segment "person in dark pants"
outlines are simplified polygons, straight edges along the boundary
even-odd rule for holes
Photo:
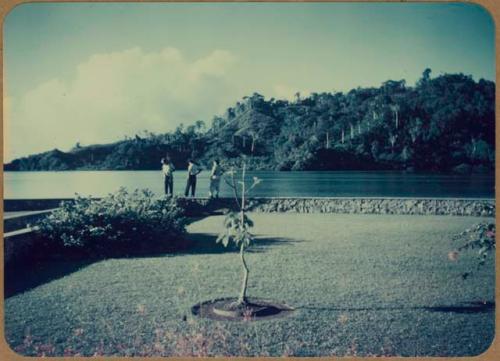
[[[189,193],[190,188],[191,190],[191,196],[193,197],[195,196],[196,186],[197,175],[201,172],[201,168],[192,160],[188,160],[188,170],[187,183],[185,191],[185,197],[187,197]]]
[[[161,159],[162,167],[162,172],[164,183],[164,190],[166,195],[173,195],[173,173],[175,169],[174,165],[170,162],[168,158],[163,158]]]

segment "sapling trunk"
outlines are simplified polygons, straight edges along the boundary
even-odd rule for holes
[[[248,278],[249,271],[246,263],[244,255],[246,246],[246,241],[242,239],[240,247],[240,257],[242,264],[244,272],[242,286],[239,297],[237,303],[241,305],[247,303],[246,294]],[[246,165],[247,164],[243,163],[242,176],[242,194],[240,208],[241,206],[240,213],[240,217],[241,227],[244,227],[245,213],[245,181]]]
[[[249,271],[247,266],[246,263],[244,255],[245,251],[245,245],[243,242],[240,247],[240,258],[243,266],[244,272],[242,286],[239,297],[237,301],[239,305],[245,304],[247,303],[247,299],[246,295],[248,279]]]

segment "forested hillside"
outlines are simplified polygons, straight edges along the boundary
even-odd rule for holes
[[[5,170],[137,169],[159,169],[159,159],[168,154],[178,169],[185,168],[187,158],[193,157],[206,165],[216,156],[224,163],[238,163],[244,155],[252,169],[304,170],[391,169],[423,171],[447,171],[464,172],[493,170],[494,160],[495,116],[494,111],[495,83],[484,80],[474,81],[471,77],[461,74],[446,74],[431,78],[428,68],[414,87],[407,86],[404,81],[387,81],[377,88],[358,88],[345,93],[315,93],[303,98],[298,92],[294,101],[268,99],[256,93],[239,101],[222,116],[214,117],[208,128],[202,120],[186,127],[180,126],[172,133],[156,134],[145,132],[128,139],[106,145],[76,146],[69,152],[55,150],[18,159],[4,166]]]

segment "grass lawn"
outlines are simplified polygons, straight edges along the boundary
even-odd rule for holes
[[[266,321],[244,322],[223,322],[196,318],[190,314],[190,307],[198,302],[238,294],[241,277],[240,261],[235,251],[214,246],[215,235],[221,228],[222,216],[209,217],[189,224],[189,236],[198,245],[187,253],[144,258],[112,259],[88,264],[54,263],[18,276],[19,284],[13,286],[11,295],[5,301],[5,330],[8,343],[21,354],[72,355],[287,355],[310,356],[339,355],[400,355],[404,356],[427,355],[438,356],[477,355],[488,348],[494,336],[494,310],[489,305],[494,302],[494,262],[490,259],[482,269],[464,282],[460,274],[474,267],[474,254],[461,254],[457,262],[448,261],[447,254],[458,246],[451,241],[451,236],[478,222],[491,219],[467,217],[312,214],[251,214],[256,226],[253,232],[260,238],[247,257],[250,270],[249,295],[283,301],[297,309],[291,317]]]

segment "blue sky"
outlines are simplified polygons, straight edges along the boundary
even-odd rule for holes
[[[26,4],[16,7],[7,17],[4,24],[5,56],[5,159],[56,148],[66,150],[78,141],[84,144],[114,141],[145,129],[156,132],[170,131],[180,123],[188,124],[198,119],[208,121],[244,95],[257,91],[268,97],[289,98],[296,92],[344,91],[360,86],[378,86],[387,79],[406,79],[411,86],[429,66],[434,74],[459,72],[491,80],[495,78],[494,24],[488,13],[476,4],[343,4],[327,3],[167,4],[142,3],[138,4],[60,4]]]

